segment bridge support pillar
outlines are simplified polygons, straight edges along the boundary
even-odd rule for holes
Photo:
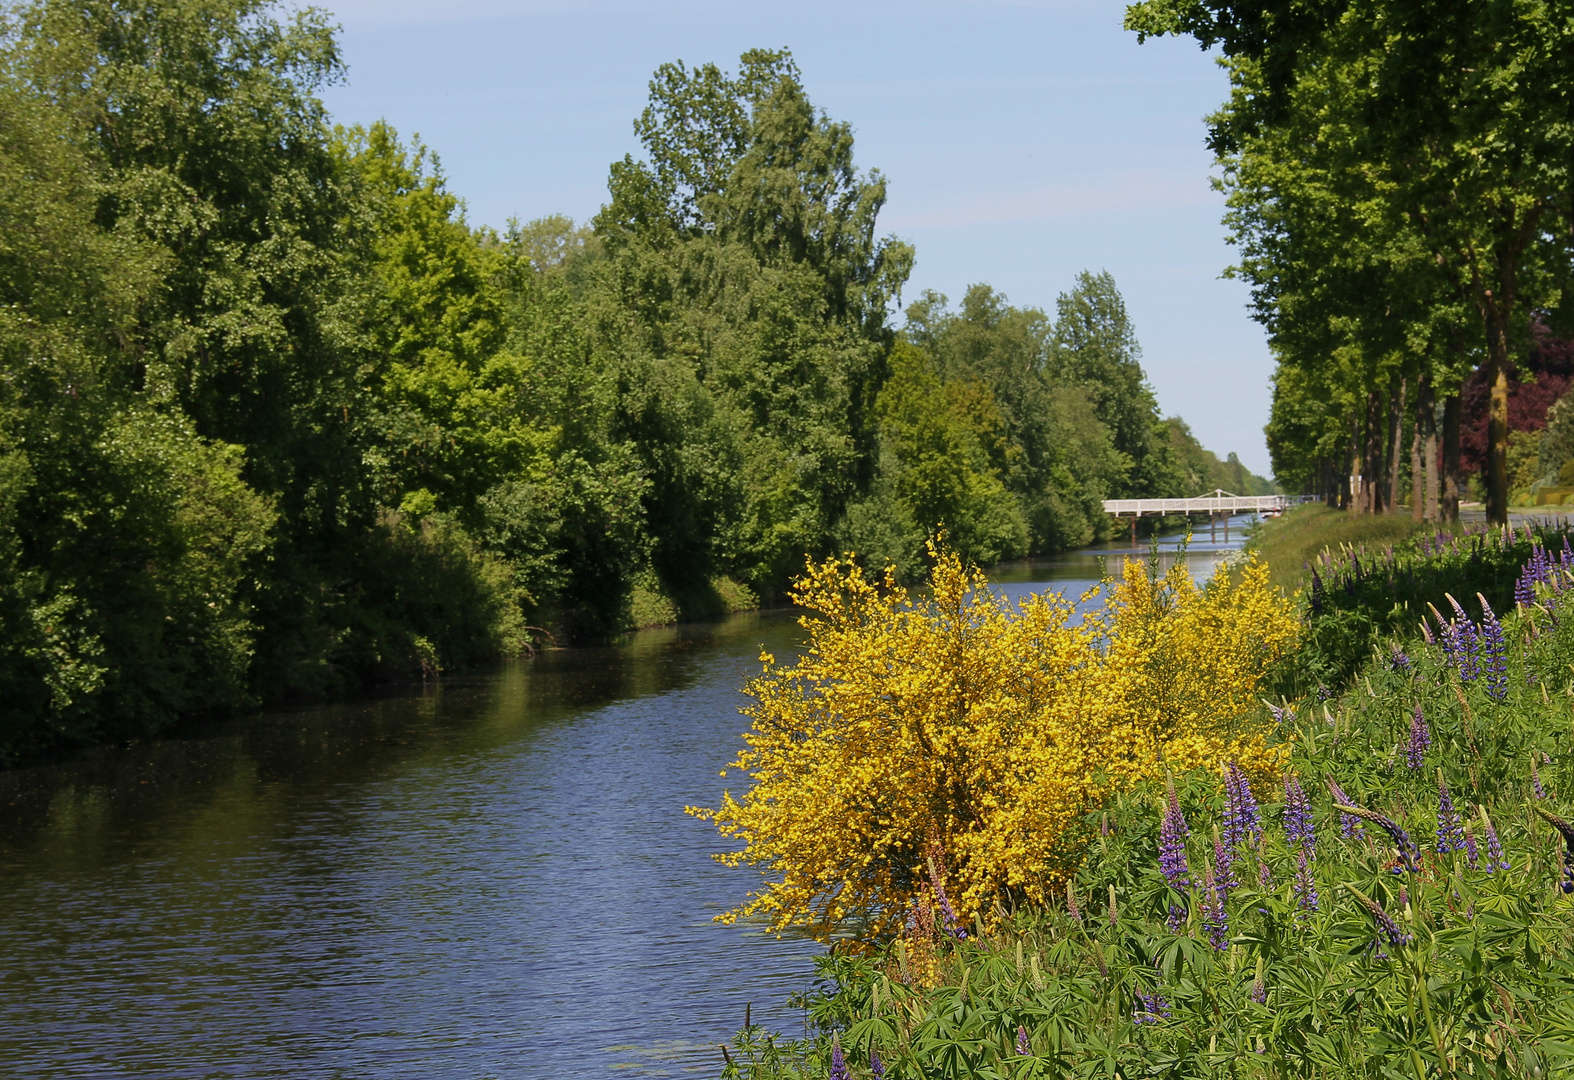
[[[1138,515],[1133,515],[1131,522],[1131,544],[1134,551],[1137,547],[1137,527]]]

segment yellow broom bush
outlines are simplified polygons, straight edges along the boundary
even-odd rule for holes
[[[951,552],[936,552],[928,597],[915,598],[889,578],[877,586],[850,559],[811,564],[795,593],[810,640],[804,657],[790,664],[762,654],[763,672],[749,684],[751,728],[735,765],[752,779],[741,800],[726,792],[718,809],[688,808],[742,846],[718,859],[765,869],[767,885],[723,919],[762,915],[778,930],[795,926],[825,940],[851,919],[866,940],[898,929],[931,879],[935,854],[943,852],[944,889],[962,922],[1014,902],[1047,903],[1079,864],[1089,839],[1088,815],[1116,788],[1173,768],[1237,761],[1255,773],[1273,772],[1278,761],[1253,696],[1263,671],[1292,644],[1296,629],[1288,604],[1267,585],[1266,568],[1252,561],[1238,577],[1198,590],[1180,563],[1162,578],[1141,562],[1129,562],[1105,609],[1072,626],[1073,604],[1054,593],[1009,606]]]

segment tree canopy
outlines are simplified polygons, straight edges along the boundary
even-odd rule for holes
[[[899,310],[914,251],[878,228],[887,181],[855,160],[852,128],[815,108],[786,50],[745,52],[735,72],[677,62],[658,68],[634,132],[641,149],[610,166],[608,203],[585,225],[552,215],[497,231],[470,224],[433,151],[386,125],[334,127],[317,94],[343,73],[334,28],[314,9],[286,15],[262,0],[39,0],[7,6],[0,46],[0,356],[0,759],[48,747],[153,734],[183,715],[328,694],[653,622],[718,614],[778,599],[808,559],[853,551],[868,565],[919,576],[937,532],[977,563],[1080,545],[1108,534],[1099,499],[1215,484],[1218,462],[1160,419],[1120,293],[1109,274],[1081,275],[1050,315],[976,284],[956,311],[932,293]]]

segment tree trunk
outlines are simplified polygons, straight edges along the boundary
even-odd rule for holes
[[[1384,469],[1386,461],[1383,442],[1384,427],[1382,412],[1382,397],[1374,390],[1368,392],[1363,427],[1363,443],[1361,455],[1363,463],[1359,512],[1373,514],[1383,512]]]
[[[1415,434],[1419,452],[1420,465],[1414,471],[1412,500],[1414,517],[1420,521],[1433,522],[1438,521],[1438,448],[1435,401],[1429,377],[1423,376],[1418,380],[1415,422]]]
[[[1398,504],[1404,411],[1407,394],[1407,379],[1400,377],[1397,395],[1391,395],[1389,402],[1389,429],[1388,434],[1389,452],[1387,472],[1386,509],[1390,512],[1396,511]]]
[[[1459,438],[1462,408],[1461,393],[1457,391],[1444,402],[1442,461],[1442,493],[1440,503],[1440,520],[1454,522],[1458,521],[1461,483]]]
[[[1487,328],[1488,359],[1484,367],[1490,389],[1486,490],[1486,512],[1489,523],[1500,525],[1507,524],[1508,495],[1506,461],[1508,426],[1508,339],[1506,318],[1498,315],[1496,305],[1491,305]]]
[[[1347,478],[1344,485],[1345,490],[1341,508],[1352,513],[1359,513],[1363,482],[1362,471],[1363,467],[1362,452],[1364,445],[1364,433],[1362,429],[1362,418],[1355,415],[1352,419],[1352,427],[1348,453]]]
[[[1417,410],[1412,432],[1410,471],[1410,506],[1412,521],[1419,524],[1424,520],[1425,502],[1425,465],[1424,429],[1421,420],[1421,400],[1424,396],[1424,390],[1418,385]]]

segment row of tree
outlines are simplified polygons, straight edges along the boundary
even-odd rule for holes
[[[1408,481],[1417,517],[1453,517],[1466,479],[1460,460],[1461,432],[1472,427],[1466,383],[1480,386],[1486,433],[1480,480],[1491,520],[1503,522],[1509,505],[1509,399],[1517,361],[1551,330],[1566,329],[1574,222],[1574,30],[1559,6],[1519,0],[1437,4],[1421,0],[1141,0],[1127,8],[1127,26],[1142,35],[1185,34],[1223,52],[1233,85],[1230,100],[1211,120],[1210,138],[1229,199],[1227,222],[1278,360],[1269,440],[1280,481],[1376,511],[1394,507]]]
[[[433,158],[386,127],[334,128],[315,94],[342,71],[333,29],[313,10],[280,19],[258,0],[48,0],[5,8],[0,66],[0,757],[54,744],[146,736],[183,714],[343,692],[363,683],[530,649],[540,638],[602,635],[642,622],[713,613],[778,597],[807,555],[850,549],[913,574],[935,528],[979,563],[1088,543],[1107,529],[1099,499],[1261,482],[1205,453],[1178,421],[1161,422],[1120,295],[1108,274],[1081,276],[1050,317],[976,285],[954,311],[940,295],[919,297],[900,330],[891,321],[914,252],[875,230],[886,181],[855,167],[851,129],[814,109],[786,52],[748,52],[737,72],[663,65],[636,129],[645,154],[612,165],[609,202],[587,227],[549,217],[499,233],[469,226]]]

